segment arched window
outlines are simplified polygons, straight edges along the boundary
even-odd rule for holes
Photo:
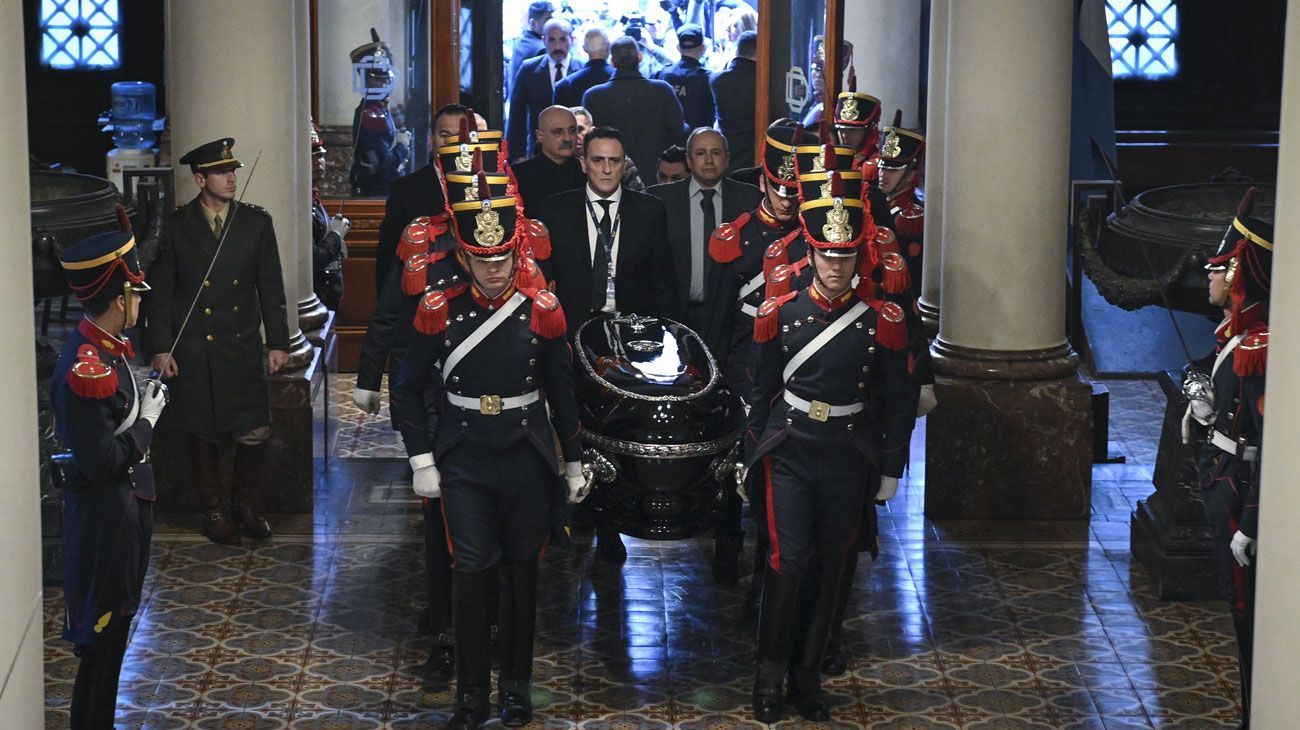
[[[40,4],[40,23],[41,35],[40,58],[42,65],[61,70],[88,69],[117,69],[121,64],[119,37],[121,25],[118,0],[42,0]]]
[[[1106,0],[1106,13],[1112,60],[1112,70],[1114,79],[1160,79],[1178,76],[1178,63],[1176,49],[1178,37],[1177,9],[1174,0]]]

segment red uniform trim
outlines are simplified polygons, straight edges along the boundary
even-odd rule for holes
[[[764,470],[765,488],[765,496],[770,549],[769,564],[774,571],[780,573],[780,550],[775,515],[773,507],[772,486],[772,470],[770,457],[765,455],[760,459]]]
[[[444,528],[444,534],[450,560],[450,566],[454,571],[456,567],[456,562],[454,544],[451,531],[446,517],[445,500],[439,498],[439,511],[442,517]]]

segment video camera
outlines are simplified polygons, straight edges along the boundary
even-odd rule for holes
[[[645,16],[641,13],[629,13],[622,16],[619,22],[625,25],[625,34],[639,41],[643,41],[642,30],[646,25],[646,21]]]

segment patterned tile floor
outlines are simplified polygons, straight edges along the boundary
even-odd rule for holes
[[[1041,523],[1006,525],[933,523],[922,516],[923,429],[918,429],[914,461],[903,492],[882,514],[882,558],[861,566],[847,629],[852,671],[827,682],[837,726],[872,728],[1235,728],[1235,647],[1226,609],[1216,603],[1160,603],[1128,551],[1128,514],[1135,499],[1148,496],[1161,410],[1154,382],[1111,380],[1111,451],[1127,456],[1127,463],[1094,467],[1094,515],[1089,524]],[[185,520],[164,521],[156,536],[146,595],[123,670],[118,725],[124,728],[275,729],[436,728],[445,720],[451,690],[419,674],[429,640],[415,625],[422,600],[417,503],[408,490],[400,451],[383,418],[364,420],[350,405],[348,376],[334,376],[335,459],[321,469],[316,514],[278,521],[275,542],[255,549],[215,546],[194,535]],[[757,726],[748,716],[754,629],[739,615],[744,586],[720,588],[710,583],[708,540],[661,544],[629,540],[629,563],[620,571],[595,563],[588,537],[571,549],[553,551],[544,561],[534,697],[538,710],[534,727],[601,730],[654,728],[715,729]],[[46,727],[64,728],[76,662],[58,636],[62,596],[53,588],[46,603]]]

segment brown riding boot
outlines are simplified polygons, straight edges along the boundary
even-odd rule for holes
[[[228,513],[228,502],[219,469],[219,445],[192,435],[188,439],[194,478],[199,490],[201,510],[201,530],[212,541],[219,544],[236,545],[240,544],[238,529]]]
[[[256,513],[253,508],[253,496],[261,482],[262,471],[267,447],[266,444],[250,445],[235,443],[232,495],[232,507],[234,516],[251,538],[262,540],[269,539],[272,535],[272,531],[267,521]]]

